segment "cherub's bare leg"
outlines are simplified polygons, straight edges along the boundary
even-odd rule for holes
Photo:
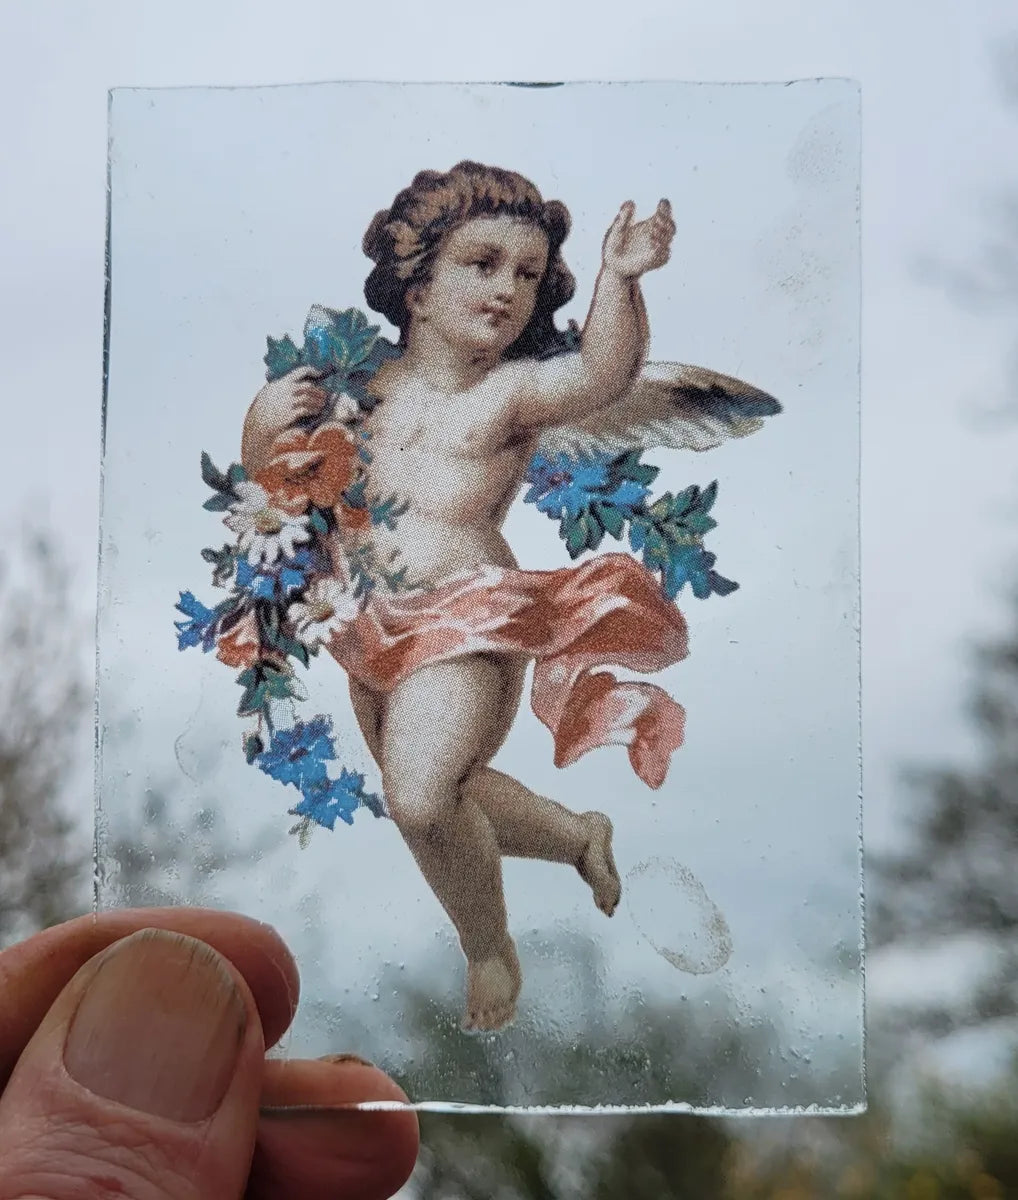
[[[489,766],[473,770],[464,782],[464,794],[482,809],[492,823],[501,855],[539,859],[573,865],[591,888],[596,906],[610,916],[619,902],[621,888],[611,849],[612,826],[607,817],[598,812],[577,813],[531,790],[515,779]],[[350,693],[355,713],[370,750],[377,761],[381,762],[382,729],[387,699],[351,679]]]
[[[512,1020],[520,985],[519,963],[508,932],[498,841],[489,819],[467,792],[465,780],[497,752],[514,719],[519,695],[519,673],[514,663],[475,654],[459,660],[422,667],[397,686],[389,696],[381,735],[381,762],[385,795],[389,809],[426,879],[456,927],[468,964],[467,1028],[497,1029]]]
[[[573,865],[591,889],[596,906],[608,916],[613,915],[621,896],[621,886],[611,847],[613,829],[609,818],[596,810],[578,814],[550,799],[537,794],[512,777],[490,767],[473,773],[465,783],[464,790],[487,815],[495,831],[501,853],[507,856],[539,859]]]

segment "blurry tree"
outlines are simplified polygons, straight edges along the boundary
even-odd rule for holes
[[[93,643],[92,624],[74,601],[70,571],[49,535],[30,527],[8,542],[8,551],[0,560],[0,606],[4,614],[0,643],[5,685],[0,692],[0,948],[87,910],[91,902],[92,860],[91,815],[91,765],[87,754],[90,688],[86,684]],[[252,862],[265,847],[259,840],[227,831],[213,804],[182,814],[172,806],[172,785],[139,797],[136,820],[106,832],[103,844],[104,872],[116,875],[116,884],[134,905],[199,903],[223,871]]]
[[[90,629],[73,602],[70,573],[49,537],[34,529],[7,543],[12,548],[0,562],[0,606],[4,614],[0,643],[5,687],[0,692],[0,947],[81,911],[88,902],[89,842],[86,821],[72,822],[67,807],[69,781],[88,780],[87,764],[80,761],[88,694],[86,680]],[[78,794],[75,802],[82,811],[91,804]]]
[[[918,799],[913,808],[909,840],[899,853],[874,860],[870,866],[873,891],[871,938],[874,944],[928,943],[938,938],[978,937],[992,952],[995,968],[986,979],[976,982],[969,996],[952,1007],[932,1006],[916,1015],[932,1033],[941,1033],[1018,1013],[1018,599],[1015,595],[1013,628],[1006,636],[977,650],[978,683],[969,709],[983,745],[978,760],[972,767],[939,767],[910,773]]]

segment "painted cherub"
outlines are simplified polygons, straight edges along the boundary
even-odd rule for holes
[[[563,766],[594,746],[622,741],[639,776],[659,787],[671,753],[682,741],[684,711],[659,688],[590,669],[612,663],[647,672],[675,663],[687,653],[685,621],[648,571],[627,554],[606,555],[560,571],[522,571],[500,529],[536,452],[556,445],[673,445],[701,449],[756,427],[763,392],[715,374],[676,366],[656,380],[646,368],[649,331],[639,278],[667,263],[676,228],[666,199],[647,220],[636,221],[633,202],[624,203],[604,237],[600,270],[577,349],[555,327],[552,314],[572,297],[576,285],[561,256],[570,216],[561,203],[544,201],[533,183],[509,171],[464,161],[447,173],[421,172],[369,226],[363,248],[376,265],[365,284],[367,303],[400,330],[399,355],[381,364],[371,383],[372,406],[338,413],[368,439],[367,490],[400,498],[400,520],[364,529],[337,510],[331,555],[338,584],[347,588],[344,562],[370,539],[372,555],[405,571],[403,590],[376,589],[360,612],[340,622],[325,592],[303,606],[329,633],[324,645],[348,672],[354,712],[381,771],[386,805],[424,876],[456,928],[467,962],[466,1028],[496,1030],[513,1019],[521,984],[520,964],[508,927],[501,868],[503,854],[575,865],[599,909],[611,917],[621,897],[609,819],[601,812],[575,813],[489,766],[517,716],[528,662],[535,662],[532,707],[555,736],[556,762]],[[264,472],[281,437],[324,412],[329,396],[304,366],[263,387],[251,407],[244,428],[242,460],[250,477]]]

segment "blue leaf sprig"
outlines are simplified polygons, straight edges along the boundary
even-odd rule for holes
[[[651,572],[658,573],[664,593],[672,601],[687,583],[697,598],[731,594],[739,585],[714,571],[716,556],[703,548],[703,536],[717,525],[709,514],[717,495],[717,481],[702,490],[694,484],[675,496],[670,491],[650,502],[650,488],[660,469],[641,461],[641,451],[636,450],[613,456],[607,453],[534,455],[525,478],[531,487],[523,499],[559,523],[559,533],[571,558],[599,548],[606,534],[619,542],[628,535],[629,545]]]
[[[400,355],[400,348],[380,334],[380,327],[369,324],[364,313],[355,308],[339,311],[316,304],[310,308],[305,324],[303,344],[299,346],[287,335],[280,339],[267,338],[267,352],[264,358],[268,382],[279,379],[298,367],[307,366],[319,374],[317,384],[329,394],[331,401],[325,412],[309,419],[310,423],[317,424],[330,418],[340,395],[345,394],[353,397],[363,411],[369,411],[378,403],[368,390],[368,385],[382,363]]]

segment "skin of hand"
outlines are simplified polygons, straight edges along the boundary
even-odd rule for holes
[[[309,366],[297,367],[281,378],[265,384],[257,394],[245,421],[242,438],[242,461],[249,475],[267,466],[274,440],[299,419],[320,414],[328,400],[327,392],[316,383],[322,374]]]
[[[605,237],[602,254],[603,266],[623,279],[631,279],[664,265],[670,257],[671,244],[676,231],[669,200],[662,199],[653,215],[644,221],[633,223],[635,206],[631,200],[624,204]]]
[[[197,909],[117,910],[72,920],[0,952],[0,1200],[103,1200],[114,1197],[142,1200],[380,1200],[396,1192],[412,1171],[418,1148],[418,1119],[408,1107],[365,1112],[352,1107],[364,1101],[406,1103],[406,1096],[386,1074],[350,1055],[311,1061],[266,1059],[265,1049],[280,1040],[295,1014],[299,984],[294,960],[272,928],[238,915]]]

